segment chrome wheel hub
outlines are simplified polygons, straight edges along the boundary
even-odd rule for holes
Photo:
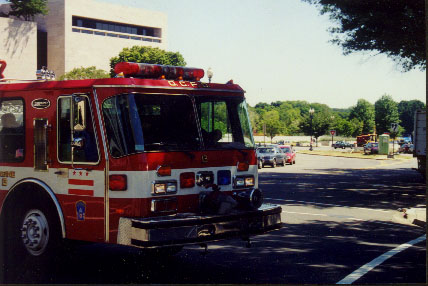
[[[21,237],[25,247],[32,255],[37,256],[43,253],[45,250],[49,240],[49,228],[47,220],[45,216],[41,211],[37,210],[30,210],[26,215],[23,221],[21,229]]]

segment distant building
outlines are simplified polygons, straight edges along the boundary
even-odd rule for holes
[[[35,22],[27,22],[5,17],[0,17],[0,59],[7,60],[8,66],[4,73],[7,78],[35,78],[35,71],[45,65],[59,76],[77,67],[84,67],[95,66],[106,71],[110,69],[109,62],[110,58],[117,55],[125,47],[130,47],[136,45],[158,47],[162,49],[167,49],[166,33],[167,29],[167,17],[165,13],[98,2],[90,0],[48,0],[49,15],[36,18]],[[0,15],[6,15],[10,4],[2,4],[0,8]]]

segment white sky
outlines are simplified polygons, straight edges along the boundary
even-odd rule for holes
[[[359,98],[363,98],[373,103],[385,93],[390,94],[395,101],[416,99],[426,102],[426,82],[425,71],[414,70],[406,73],[400,72],[393,61],[382,55],[373,56],[358,54],[343,56],[341,48],[328,42],[331,37],[326,30],[332,25],[327,16],[320,16],[316,7],[298,0],[154,0],[96,0],[100,2],[107,2],[165,12],[168,16],[168,29],[167,38],[169,51],[180,52],[184,57],[188,66],[206,69],[210,66],[214,72],[213,82],[226,82],[231,79],[245,90],[248,103],[253,106],[259,102],[298,100],[323,103],[335,108],[346,108],[356,104]],[[203,81],[208,81],[206,75]]]

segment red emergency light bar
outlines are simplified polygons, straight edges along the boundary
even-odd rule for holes
[[[114,70],[115,73],[118,74],[122,73],[125,77],[139,77],[157,79],[181,80],[194,81],[200,81],[200,79],[204,77],[204,69],[162,65],[141,63],[125,62],[120,62],[115,65]]]

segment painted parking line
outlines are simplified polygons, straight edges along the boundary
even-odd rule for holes
[[[373,269],[381,264],[388,259],[414,245],[426,240],[426,235],[422,236],[397,247],[387,252],[376,258],[370,262],[364,265],[340,281],[335,284],[351,284],[369,272]]]
[[[308,204],[324,206],[333,207],[341,207],[354,209],[358,209],[371,211],[378,212],[390,213],[392,211],[390,210],[379,209],[375,209],[356,207],[346,206],[342,205],[332,204],[322,203],[306,201],[291,200],[281,199],[269,198],[265,198],[265,200],[280,201],[286,203],[295,203]]]

